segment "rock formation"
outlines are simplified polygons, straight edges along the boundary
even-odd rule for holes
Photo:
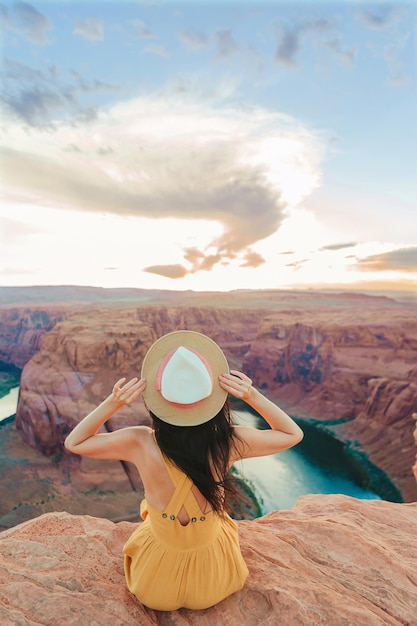
[[[23,367],[31,357],[39,351],[44,334],[53,328],[57,322],[64,319],[70,307],[56,306],[38,306],[14,307],[0,307],[0,361],[13,364],[19,368]]]
[[[412,412],[417,410],[417,323],[411,319],[406,323],[376,323],[359,321],[353,325],[350,319],[339,318],[337,325],[324,320],[319,326],[299,320],[289,325],[287,317],[280,314],[272,314],[263,319],[256,336],[244,358],[243,368],[253,379],[255,384],[271,397],[285,403],[287,411],[294,416],[312,418],[327,423],[327,429],[348,442],[357,441],[373,462],[389,475],[407,500],[416,500],[417,489],[410,469],[415,455]]]
[[[397,504],[381,501],[363,501],[339,495],[301,497],[291,510],[271,513],[257,520],[239,522],[241,545],[250,573],[244,589],[205,611],[182,610],[167,613],[150,610],[141,605],[125,588],[121,547],[136,526],[130,522],[113,523],[107,520],[61,513],[47,514],[0,533],[0,622],[6,626],[18,624],[52,626],[70,626],[77,624],[172,625],[178,626],[212,624],[274,626],[278,623],[300,626],[318,624],[329,626],[385,626],[416,625],[417,611],[417,504]]]

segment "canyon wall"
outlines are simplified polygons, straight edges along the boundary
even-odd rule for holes
[[[72,315],[44,336],[41,348],[25,366],[21,378],[19,403],[16,418],[16,426],[28,444],[47,456],[61,454],[63,441],[70,429],[109,393],[115,381],[122,376],[130,377],[139,375],[145,353],[158,336],[178,328],[187,328],[202,331],[221,343],[229,357],[231,364],[240,362],[243,354],[256,334],[258,315],[257,311],[242,312],[238,315],[232,310],[222,311],[193,308],[150,308],[141,309],[119,308],[93,310]],[[111,429],[123,423],[141,423],[148,418],[142,402],[138,402],[134,407],[125,407],[108,423]]]
[[[16,425],[27,443],[47,455],[61,454],[63,440],[70,429],[107,394],[118,377],[138,375],[144,355],[154,339],[167,332],[181,328],[205,332],[223,347],[232,368],[241,368],[253,378],[254,384],[282,405],[293,416],[319,421],[338,436],[369,455],[372,461],[389,475],[406,500],[417,500],[416,487],[412,471],[415,455],[413,412],[417,411],[417,324],[407,308],[383,307],[377,308],[361,306],[330,308],[292,307],[278,311],[250,306],[245,308],[176,306],[109,307],[72,313],[44,336],[41,349],[29,360],[23,371]],[[109,422],[110,429],[129,423],[146,423],[147,415],[142,404],[138,403],[133,407],[127,407]]]
[[[33,355],[39,351],[44,334],[53,328],[57,323],[65,318],[71,307],[57,306],[17,306],[0,307],[0,361],[12,364],[19,368],[23,367]]]
[[[375,464],[387,473],[407,500],[417,500],[417,489],[411,469],[415,455],[412,412],[417,410],[417,323],[411,320],[400,323],[388,322],[339,320],[337,325],[325,320],[319,325],[296,321],[291,324],[283,314],[271,314],[262,320],[257,335],[244,358],[243,368],[252,378],[255,384],[271,397],[285,403],[286,410],[294,416],[314,418],[326,424],[326,428],[341,438],[364,450]]]

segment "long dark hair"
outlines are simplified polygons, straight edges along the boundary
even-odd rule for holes
[[[156,441],[163,454],[189,477],[210,504],[213,510],[217,512],[229,508],[228,503],[231,497],[236,497],[238,494],[234,484],[234,480],[229,471],[230,456],[239,438],[235,431],[230,413],[228,400],[219,413],[209,421],[197,426],[176,426],[166,423],[150,412],[154,427]]]

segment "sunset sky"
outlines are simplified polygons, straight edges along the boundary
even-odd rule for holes
[[[416,2],[332,2],[170,1],[166,0],[74,2],[59,0],[44,2],[5,2],[0,5],[2,32],[0,275],[0,285],[68,284],[165,289],[226,290],[241,288],[337,287],[354,289],[393,288],[417,291],[417,73]]]

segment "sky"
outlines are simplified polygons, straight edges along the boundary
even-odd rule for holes
[[[184,290],[215,290],[289,288],[332,288],[354,290],[403,290],[417,294],[417,55],[415,2],[307,1],[171,1],[165,0],[76,2],[59,0],[40,2],[5,2],[0,4],[1,29],[0,174],[0,286],[66,284]]]

